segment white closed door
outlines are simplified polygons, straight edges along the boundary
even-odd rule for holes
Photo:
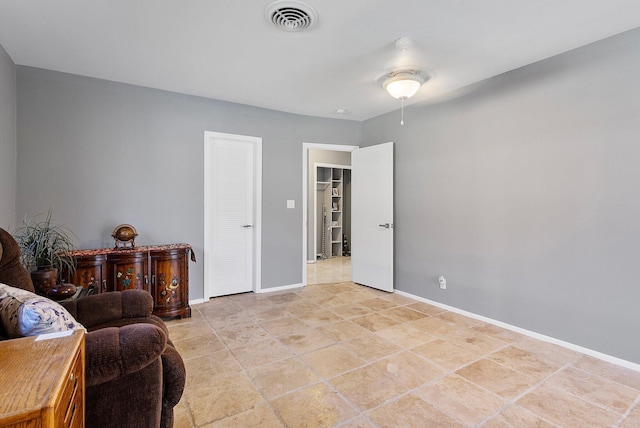
[[[393,191],[393,142],[357,149],[352,152],[352,173],[351,184],[352,188],[351,227],[351,257],[353,282],[385,291],[392,292],[394,288],[393,249],[394,242]]]
[[[259,232],[256,209],[256,178],[257,146],[262,143],[260,138],[208,132],[205,135],[205,249],[205,298],[253,291],[255,287],[256,236]]]

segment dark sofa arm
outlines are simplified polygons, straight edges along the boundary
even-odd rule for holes
[[[117,320],[129,318],[143,318],[151,316],[153,308],[153,298],[147,291],[136,289],[131,290],[117,291],[87,296],[79,299],[61,303],[76,320],[89,329],[94,326],[105,324]]]
[[[174,346],[168,345],[162,355],[163,369],[163,380],[165,385],[163,407],[172,408],[179,403],[182,396],[186,381],[186,371],[183,360]]]
[[[167,338],[163,330],[152,324],[141,323],[124,326],[119,328],[111,327],[87,333],[85,341],[86,357],[86,383],[87,387],[93,386],[114,380],[140,370],[157,360],[166,348]]]

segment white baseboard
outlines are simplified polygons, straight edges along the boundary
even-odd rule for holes
[[[499,321],[480,315],[463,310],[398,290],[394,290],[395,293],[453,312],[465,316],[485,322],[537,339],[564,347],[565,348],[620,366],[636,371],[640,372],[640,364],[632,362],[571,343],[567,342],[529,330],[518,327]]]
[[[282,286],[267,288],[263,288],[255,292],[259,294],[287,290],[304,287],[302,283],[296,283],[298,284],[294,284]]]
[[[268,293],[287,290],[291,289],[300,288],[304,286],[300,283],[296,283],[298,284],[294,284],[269,288],[257,290],[254,292],[257,294]],[[201,299],[197,299],[189,300],[189,305],[195,304],[206,303],[210,299],[199,298]]]

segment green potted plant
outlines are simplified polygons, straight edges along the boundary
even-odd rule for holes
[[[52,224],[52,212],[50,208],[43,220],[36,220],[25,217],[22,227],[16,231],[15,237],[21,249],[21,261],[26,268],[31,271],[31,278],[37,293],[46,296],[58,283],[58,273],[64,271],[73,274],[77,265],[75,259],[71,254],[76,248],[71,237],[76,235],[64,226]]]

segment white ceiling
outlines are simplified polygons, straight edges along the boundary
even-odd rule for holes
[[[306,32],[290,33],[277,29],[265,19],[264,10],[273,0],[0,0],[0,42],[16,64],[48,69],[306,115],[364,120],[399,108],[399,101],[392,99],[375,80],[404,60],[393,44],[400,36],[412,37],[415,46],[408,52],[412,62],[424,68],[432,77],[408,103],[422,102],[481,80],[633,28],[640,26],[640,2],[636,0],[304,0],[318,12],[317,24]],[[348,109],[347,115],[335,114],[337,108]]]

